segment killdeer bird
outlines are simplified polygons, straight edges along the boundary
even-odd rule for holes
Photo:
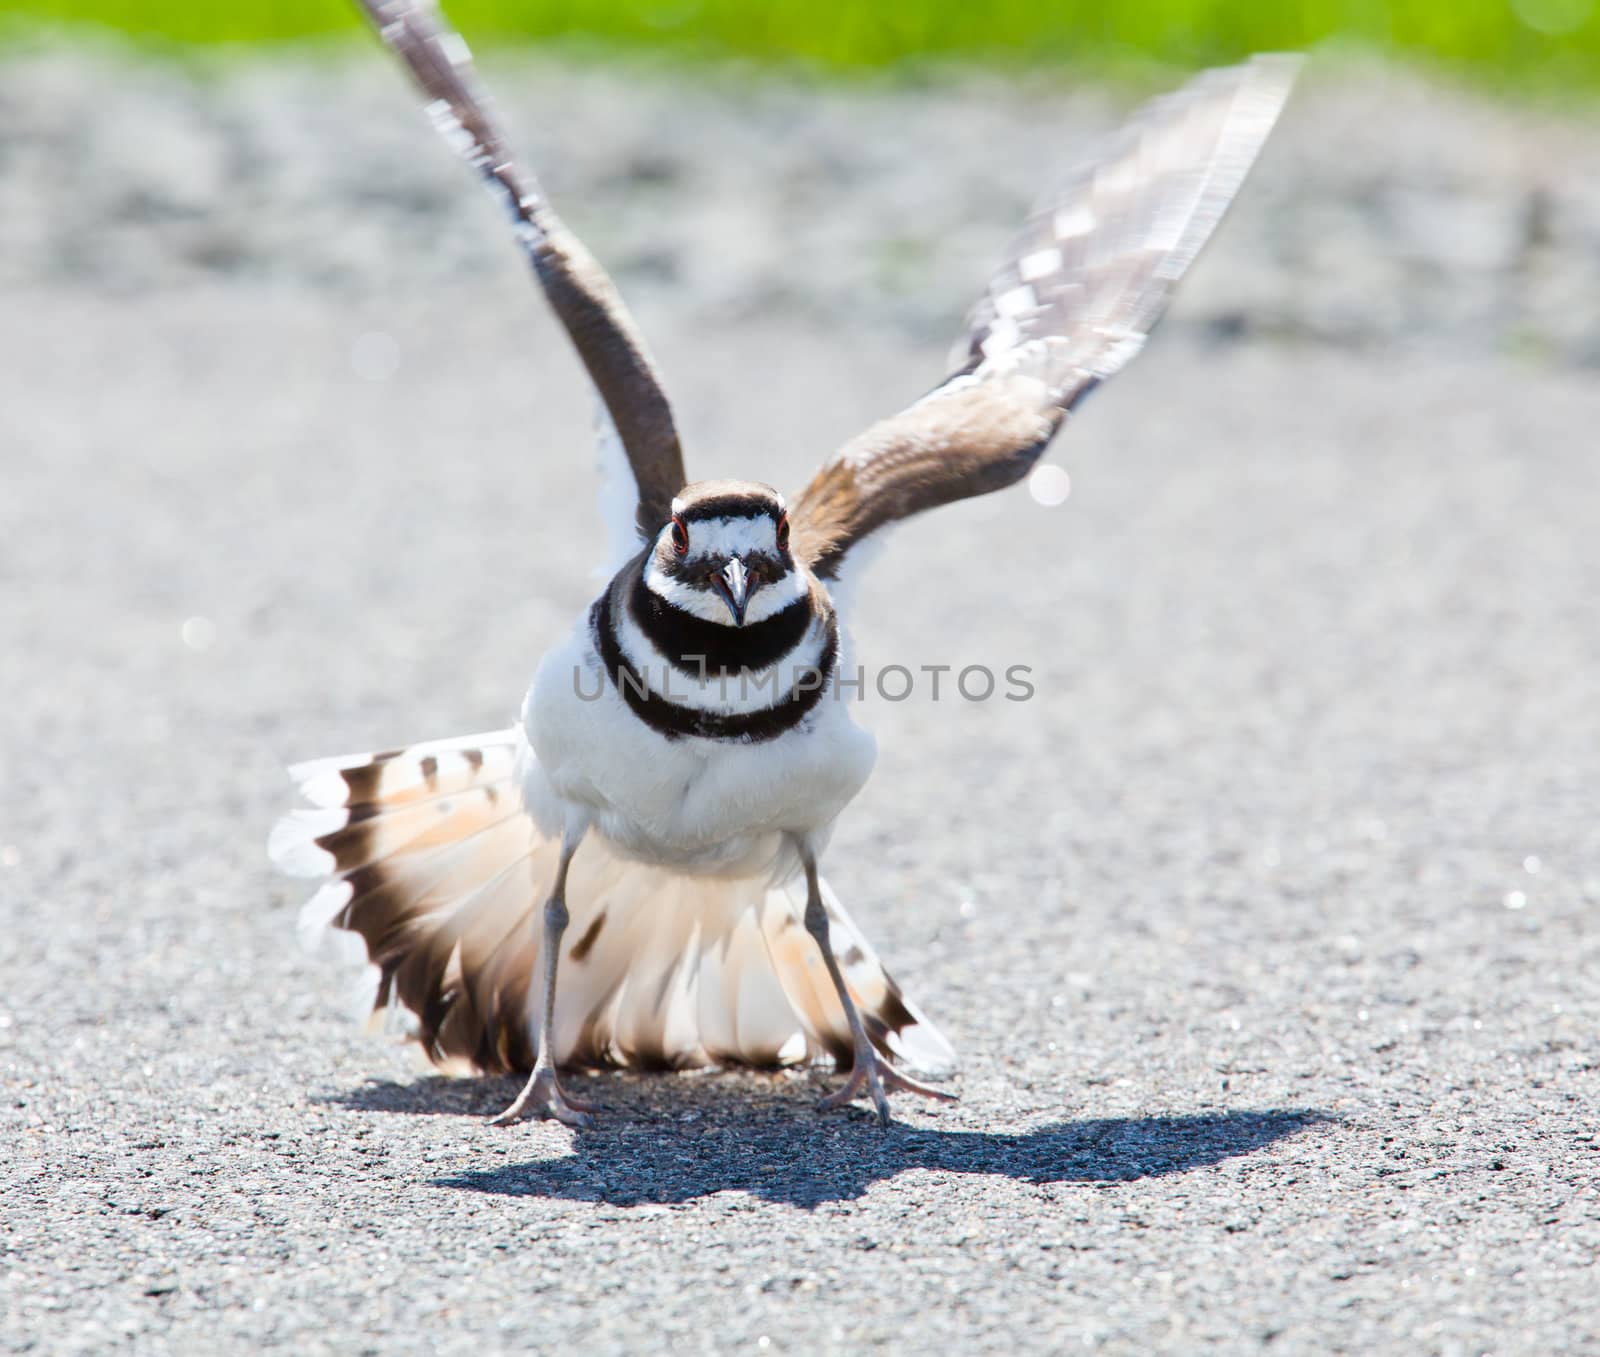
[[[593,1109],[563,1091],[557,1070],[572,1066],[684,1067],[729,1061],[769,1067],[831,1056],[849,1075],[824,1108],[868,1096],[886,1125],[892,1090],[949,1099],[896,1066],[937,1076],[954,1070],[953,1049],[890,977],[818,869],[833,824],[867,779],[876,748],[838,692],[846,638],[835,600],[870,541],[899,519],[1024,478],[1079,400],[1132,358],[1239,187],[1279,113],[1294,75],[1293,59],[1272,57],[1209,73],[1145,110],[1034,214],[976,306],[949,375],[926,396],[848,442],[792,501],[758,481],[688,482],[672,413],[651,357],[609,279],[506,151],[461,41],[431,5],[417,0],[363,0],[370,17],[425,93],[433,122],[501,202],[549,302],[574,342],[597,392],[612,551],[610,584],[538,669],[515,726],[488,734],[305,764],[291,771],[313,808],[292,813],[274,829],[270,853],[288,871],[327,878],[301,913],[305,931],[345,930],[363,942],[377,1009],[400,1008],[433,1061],[486,1073],[531,1072],[500,1123],[538,1114],[586,1127]]]

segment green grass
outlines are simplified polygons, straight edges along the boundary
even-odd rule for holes
[[[1468,71],[1497,83],[1600,86],[1600,0],[1299,0],[925,0],[453,0],[448,11],[470,39],[497,42],[582,38],[612,44],[665,48],[690,56],[726,56],[801,63],[841,70],[883,68],[910,58],[958,58],[1033,65],[1152,61],[1186,66],[1228,60],[1254,50],[1308,47],[1339,39]],[[255,43],[354,32],[359,20],[344,0],[0,0],[0,12],[49,23],[92,23],[140,38],[183,43]]]

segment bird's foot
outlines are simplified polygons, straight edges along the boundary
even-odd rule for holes
[[[938,1101],[951,1102],[958,1101],[956,1095],[919,1082],[901,1073],[883,1059],[870,1045],[865,1052],[857,1052],[853,1066],[842,1088],[821,1100],[817,1107],[822,1111],[831,1111],[848,1105],[865,1091],[870,1095],[881,1125],[886,1127],[891,1123],[888,1092],[909,1092]]]
[[[533,1116],[556,1119],[567,1125],[583,1129],[592,1129],[596,1123],[590,1114],[599,1110],[598,1105],[566,1095],[561,1088],[553,1068],[540,1066],[536,1068],[515,1100],[503,1113],[492,1119],[491,1124],[497,1126],[508,1125]]]

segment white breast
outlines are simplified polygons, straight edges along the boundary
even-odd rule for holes
[[[563,646],[545,656],[525,701],[522,720],[536,759],[523,780],[528,806],[547,833],[558,833],[569,806],[593,812],[597,829],[627,855],[649,862],[706,871],[786,869],[781,842],[787,832],[824,839],[833,821],[864,784],[875,759],[875,740],[851,721],[848,702],[830,689],[804,723],[769,742],[750,744],[688,737],[670,740],[637,719],[608,680],[591,644],[586,617]]]
[[[650,689],[680,707],[724,715],[742,715],[764,710],[798,689],[815,688],[821,680],[830,630],[825,619],[815,617],[792,650],[779,661],[759,673],[723,674],[707,670],[702,662],[697,672],[687,673],[673,666],[626,611],[618,618],[617,638],[624,657]]]

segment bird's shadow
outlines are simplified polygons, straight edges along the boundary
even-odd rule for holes
[[[1261,1109],[1055,1121],[1019,1132],[958,1130],[898,1122],[885,1130],[865,1111],[818,1117],[814,1099],[824,1085],[812,1080],[745,1074],[689,1079],[614,1076],[572,1083],[574,1092],[605,1104],[596,1129],[569,1136],[562,1128],[525,1126],[494,1129],[496,1136],[533,1136],[554,1154],[432,1179],[441,1188],[509,1196],[527,1196],[618,1205],[677,1204],[729,1190],[807,1209],[863,1196],[875,1184],[912,1170],[996,1176],[1027,1184],[1115,1184],[1188,1172],[1258,1151],[1274,1142],[1335,1120],[1320,1110]],[[409,1085],[376,1081],[328,1101],[362,1111],[480,1115],[496,1112],[516,1094],[514,1081],[426,1078]]]

